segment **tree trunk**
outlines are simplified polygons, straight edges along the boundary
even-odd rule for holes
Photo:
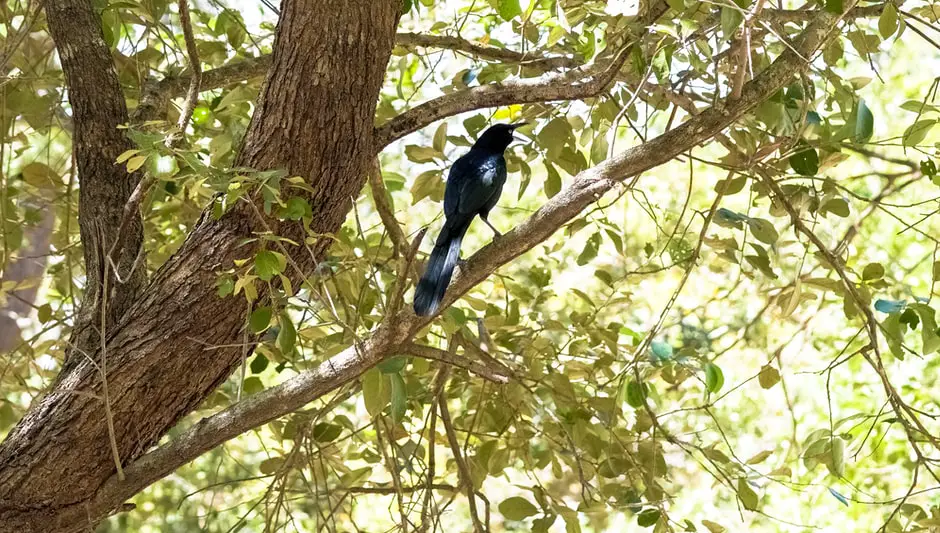
[[[73,120],[73,147],[80,182],[79,199],[79,221],[86,273],[85,291],[78,317],[74,325],[65,366],[69,368],[83,358],[81,352],[91,353],[101,342],[98,335],[102,303],[107,301],[106,322],[115,325],[144,289],[147,281],[143,266],[133,267],[142,243],[142,223],[136,216],[123,236],[118,235],[124,205],[140,179],[139,173],[128,174],[124,166],[115,164],[116,157],[134,146],[118,126],[128,123],[128,112],[109,50],[102,36],[100,19],[92,9],[90,0],[47,0],[43,3],[49,30],[56,44],[68,88]],[[125,280],[119,284],[113,274],[109,276],[107,299],[102,297],[104,267],[103,254],[119,238],[123,239],[125,251],[117,265]]]
[[[363,184],[367,164],[371,158],[375,106],[395,37],[400,1],[347,0],[327,3],[317,0],[285,0],[275,39],[272,65],[236,165],[260,170],[286,169],[291,176],[302,176],[314,191],[307,197],[313,212],[312,231],[321,235],[338,231]],[[241,359],[241,348],[206,348],[242,343],[247,306],[241,297],[218,298],[215,286],[218,271],[233,267],[233,259],[252,257],[258,244],[244,245],[244,240],[263,228],[253,209],[242,201],[218,221],[204,214],[180,250],[155,274],[150,286],[136,299],[119,322],[107,327],[107,379],[117,445],[122,463],[132,462],[224,381]],[[109,449],[109,432],[101,400],[90,395],[103,395],[99,371],[84,357],[58,379],[57,385],[30,410],[0,447],[0,531],[59,531],[77,526],[57,520],[68,507],[81,506],[116,469]],[[314,257],[302,246],[291,249],[292,258],[308,274],[329,242],[323,238],[314,247]],[[272,230],[288,236],[302,234],[298,223],[279,227],[274,219],[264,221]],[[114,166],[112,153],[97,162],[102,167]],[[99,350],[90,350],[87,355],[99,362],[106,358]],[[87,183],[83,180],[81,200],[85,201]],[[76,132],[81,130],[81,117],[76,116]],[[300,274],[291,272],[295,282]]]

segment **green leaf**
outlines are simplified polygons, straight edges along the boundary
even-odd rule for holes
[[[758,378],[760,386],[764,389],[770,389],[780,381],[781,377],[779,372],[774,366],[766,365],[761,368]]]
[[[508,520],[519,521],[523,520],[538,513],[538,509],[526,499],[522,497],[516,496],[507,499],[501,502],[498,507],[501,514]]]
[[[760,452],[752,457],[746,461],[746,464],[751,465],[759,464],[766,460],[774,452],[771,450],[765,450]]]
[[[671,8],[680,13],[684,11],[685,7],[684,0],[667,0],[667,3]],[[635,47],[638,48],[640,47]]]
[[[631,380],[627,384],[625,398],[628,404],[634,408],[638,408],[645,404],[644,402],[646,395],[645,385],[639,383],[635,381]]]
[[[281,218],[291,220],[300,220],[305,217],[309,218],[312,217],[312,210],[307,200],[298,196],[294,196],[287,200],[285,208],[282,208],[279,214]]]
[[[746,183],[747,179],[744,175],[739,177],[723,179],[717,182],[714,190],[725,195],[732,195],[741,191]]]
[[[254,310],[250,316],[249,321],[250,330],[256,334],[261,332],[268,328],[272,317],[272,309],[267,306],[261,307]]]
[[[412,145],[405,146],[405,152],[408,159],[414,162],[421,163],[426,163],[431,162],[436,158],[440,156],[440,152],[431,147]]]
[[[749,218],[747,223],[753,234],[758,240],[766,244],[775,244],[779,237],[778,233],[772,223],[768,220],[756,218]]]
[[[139,149],[131,149],[124,152],[117,157],[115,161],[116,164],[121,164],[125,162],[133,156],[141,152]]]
[[[268,367],[269,361],[263,354],[257,353],[254,358],[253,358],[249,368],[250,368],[251,372],[257,374],[262,372]]]
[[[641,511],[637,516],[637,524],[641,527],[650,527],[654,525],[659,521],[661,514],[658,509],[653,508]]]
[[[826,202],[823,206],[823,211],[828,211],[840,217],[844,218],[849,216],[850,212],[848,204],[846,200],[841,198],[836,198]]]
[[[263,281],[269,281],[283,272],[286,265],[286,257],[280,253],[267,250],[262,250],[255,255],[255,274]]]
[[[412,201],[412,205],[414,205],[424,198],[431,196],[434,200],[435,193],[439,191],[441,192],[440,196],[443,196],[444,183],[441,179],[441,173],[437,170],[429,170],[419,175],[415,180],[411,188]]]
[[[280,330],[278,333],[277,342],[279,348],[282,354],[287,355],[292,354],[295,348],[297,334],[293,323],[289,316],[285,313],[281,313],[279,318]]]
[[[547,172],[547,176],[544,185],[544,191],[547,197],[551,198],[557,194],[561,189],[562,184],[560,175],[553,165],[546,163],[545,166]]]
[[[396,424],[400,423],[403,419],[406,411],[406,393],[405,384],[401,374],[389,374],[390,384],[390,401],[391,403],[390,414],[392,421]]]
[[[922,142],[930,131],[937,123],[937,119],[924,119],[916,122],[906,129],[902,137],[902,144],[906,147],[916,146]]]
[[[396,356],[388,359],[384,360],[376,365],[380,372],[387,374],[395,374],[401,372],[405,367],[407,363],[407,356]]]
[[[739,478],[737,485],[737,494],[745,509],[752,511],[757,509],[759,501],[758,497],[745,478]]]
[[[600,233],[594,233],[587,241],[581,253],[577,259],[577,264],[580,266],[587,264],[597,256],[599,247],[601,241],[601,237]]]
[[[896,6],[891,2],[887,2],[883,10],[878,22],[879,33],[881,34],[882,38],[887,39],[893,35],[897,30],[899,25],[898,12]]]
[[[841,477],[844,473],[844,463],[845,441],[837,436],[831,439],[831,445],[830,450],[832,462],[832,473],[837,476]]]
[[[825,10],[831,13],[837,14],[841,14],[843,11],[843,0],[826,0],[825,5]]]
[[[710,362],[705,365],[706,387],[709,392],[716,393],[722,388],[724,381],[723,371],[718,366]]]
[[[883,322],[882,325],[885,334],[885,338],[890,350],[895,357],[903,360],[904,356],[904,352],[902,346],[903,337],[904,333],[902,329],[903,327],[900,321],[900,313],[891,313]]]
[[[326,443],[331,442],[340,436],[342,432],[342,426],[324,422],[316,424],[313,429],[312,434],[315,441],[319,443]]]
[[[710,533],[724,533],[726,530],[726,528],[715,522],[707,520],[702,520],[702,525],[708,529]]]
[[[866,143],[873,135],[873,115],[864,100],[860,100],[858,106],[856,117],[855,132],[854,138],[857,143]]]
[[[126,168],[129,173],[132,173],[136,171],[147,161],[148,157],[147,155],[137,155],[127,160]]]
[[[363,376],[362,380],[363,398],[366,409],[369,414],[373,416],[380,414],[388,403],[390,398],[390,389],[381,372],[377,369],[373,368],[366,372]]]
[[[598,134],[594,139],[591,146],[591,162],[596,165],[602,162],[608,157],[609,145],[606,135],[602,134]]]
[[[274,457],[267,459],[263,460],[259,465],[259,471],[263,474],[267,475],[271,475],[277,473],[284,464],[286,459],[283,457]]]
[[[885,273],[885,269],[881,264],[877,263],[870,263],[863,268],[862,276],[863,280],[868,281],[881,279]]]
[[[721,28],[723,37],[726,41],[730,41],[733,38],[735,30],[740,26],[744,19],[743,15],[740,9],[728,7],[722,7],[720,16]]]
[[[801,175],[808,176],[813,176],[818,172],[819,164],[819,160],[818,155],[815,149],[811,147],[805,147],[789,157],[789,163],[792,169]]]
[[[52,317],[52,309],[50,304],[47,303],[42,305],[37,308],[37,317],[39,321],[43,324],[49,321]]]
[[[498,5],[497,10],[500,17],[507,21],[509,21],[522,13],[522,11],[519,0],[498,0]]]
[[[442,122],[435,132],[432,145],[435,150],[440,153],[443,153],[446,145],[446,137],[448,125],[447,122]]]
[[[824,62],[831,66],[835,66],[844,54],[844,47],[841,40],[837,37],[830,42],[826,47],[823,53]]]
[[[938,336],[938,328],[935,310],[925,303],[918,303],[910,304],[909,308],[915,311],[919,316],[922,323],[921,330],[924,355],[928,355],[937,351],[940,347],[940,336]]]

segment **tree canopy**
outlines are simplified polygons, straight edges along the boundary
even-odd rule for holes
[[[939,77],[940,7],[931,2],[620,0],[283,0],[282,4],[211,1],[14,0],[0,3],[0,435],[0,532],[13,531],[635,531],[926,531],[940,526],[937,300],[940,271]],[[446,171],[488,125],[527,120],[506,155],[510,179],[490,219],[502,237],[475,221],[464,243],[464,257],[437,315],[417,318],[410,308],[413,289],[441,223]]]

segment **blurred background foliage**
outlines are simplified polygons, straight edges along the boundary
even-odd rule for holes
[[[940,527],[938,488],[937,290],[940,187],[937,164],[938,4],[910,1],[861,4],[809,69],[715,140],[616,189],[556,234],[482,283],[419,334],[420,343],[474,357],[491,356],[514,370],[509,384],[495,384],[457,367],[444,376],[439,363],[405,353],[309,407],[221,446],[135,497],[136,510],[113,517],[100,531],[384,531],[425,522],[434,530],[471,531],[470,501],[456,490],[459,466],[448,439],[454,437],[476,490],[476,513],[491,529],[515,531],[922,531]],[[438,229],[446,170],[489,123],[530,120],[508,155],[511,180],[490,220],[504,232],[524,220],[586,168],[674,127],[733,91],[735,64],[758,75],[812,19],[815,10],[841,10],[843,1],[797,2],[669,0],[667,13],[646,34],[634,19],[650,6],[623,1],[541,0],[404,0],[399,42],[388,69],[375,123],[441,94],[588,63],[614,44],[641,39],[613,87],[596,98],[468,112],[411,135],[381,153],[382,174],[395,217],[409,238],[426,225]],[[57,372],[84,283],[76,211],[78,181],[71,171],[70,114],[62,74],[37,0],[0,3],[2,284],[0,288],[0,436],[7,432]],[[313,366],[365,336],[382,318],[401,262],[366,186],[313,282],[317,290],[301,290],[281,312],[255,312],[249,326],[264,340],[237,373],[167,438],[211,412]],[[179,99],[167,106],[165,119],[133,124],[127,130],[139,147],[119,163],[143,168],[159,181],[143,204],[148,270],[154,271],[176,250],[205,206],[234,199],[244,174],[231,167],[263,79],[256,75],[201,94],[186,142],[171,150],[162,142],[177,118]],[[185,55],[174,2],[95,1],[132,110],[150,85],[182,75]],[[271,51],[277,5],[209,0],[193,4],[193,21],[204,71],[255,60]],[[288,176],[264,175],[271,197],[286,218],[302,219],[308,206],[290,202]],[[248,298],[253,280],[232,272],[219,277],[219,297]],[[269,279],[284,267],[276,255],[255,258],[255,273]],[[464,257],[491,240],[490,229],[472,226]],[[874,317],[881,344],[873,351],[864,325]],[[780,187],[789,205],[771,199],[768,181]],[[810,233],[832,252],[836,265],[808,238]],[[864,305],[862,310],[840,277],[845,275]],[[795,229],[787,208],[794,208],[805,231]],[[733,46],[749,42],[744,64]],[[419,36],[460,38],[426,44]]]

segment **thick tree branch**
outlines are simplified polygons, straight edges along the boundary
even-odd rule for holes
[[[782,9],[765,9],[760,18],[769,22],[780,23],[799,23],[813,20],[820,14],[821,10],[809,9],[790,10]],[[884,3],[876,5],[854,8],[845,13],[843,18],[848,19],[863,18],[877,16],[884,10]]]
[[[122,463],[129,466],[227,379],[240,360],[247,307],[243,296],[219,298],[214,288],[219,271],[230,268],[237,259],[252,258],[262,244],[251,238],[260,226],[244,201],[217,219],[206,214],[171,258],[157,272],[149,289],[136,298],[122,318],[107,319],[107,377],[115,431],[110,431],[100,403],[102,385],[95,364],[106,351],[95,346],[61,372],[57,383],[33,405],[0,446],[0,532],[55,531],[71,528],[89,529],[117,505],[94,505],[115,468],[108,447],[109,434],[114,436]],[[401,4],[395,0],[344,0],[341,6],[314,0],[285,0],[275,39],[272,65],[235,164],[260,171],[279,169],[304,178],[310,187],[305,194],[313,214],[309,224],[266,220],[273,231],[297,242],[305,242],[307,234],[330,235],[340,229],[350,209],[349,198],[361,191],[370,161],[375,108],[394,40]],[[113,79],[109,51],[100,34],[100,21],[87,1],[49,1],[46,5],[49,24],[63,24],[56,35],[64,63],[74,60],[79,71],[69,81],[76,117],[86,112],[90,122],[75,119],[76,141],[99,140],[93,163],[114,176],[82,174],[82,209],[98,209],[102,205],[85,201],[86,190],[95,191],[94,178],[116,187],[130,181],[124,168],[113,163],[128,146],[105,150],[101,146],[122,133],[116,126],[128,121],[117,81],[118,103],[100,99],[105,81],[92,79],[90,73],[109,71]],[[293,246],[289,253],[301,272],[288,271],[294,286],[313,271],[332,240],[323,237],[309,246]],[[114,218],[96,218],[94,228],[118,229],[121,211],[136,184],[132,182],[107,205],[114,208]],[[127,471],[126,486],[147,486],[139,470]],[[106,61],[92,66],[80,64],[100,48]],[[83,236],[87,251],[106,254],[106,248]],[[368,368],[359,355],[351,350],[349,365]],[[343,377],[348,368],[332,366],[323,371]],[[259,298],[267,302],[267,287],[259,287]],[[76,53],[85,45],[95,45],[87,54]],[[76,46],[62,45],[75,36]],[[77,149],[80,170],[84,153]],[[360,348],[379,353],[364,342]],[[290,386],[280,394],[292,395]]]
[[[98,344],[97,318],[101,316],[100,309],[105,306],[108,324],[117,324],[146,285],[145,269],[131,269],[142,243],[142,224],[139,216],[133,216],[125,226],[122,246],[131,249],[133,253],[124,254],[116,266],[123,272],[133,273],[120,283],[114,278],[108,280],[109,294],[102,294],[102,278],[106,270],[107,252],[117,240],[124,207],[140,179],[140,173],[128,174],[123,165],[115,165],[114,161],[121,153],[134,147],[119,126],[129,121],[124,97],[113,65],[110,50],[103,39],[100,20],[89,0],[46,0],[43,4],[49,29],[55,42],[69,89],[69,99],[73,112],[73,148],[80,182],[79,219],[86,269],[85,293],[69,344],[77,349],[92,353]],[[77,358],[73,349],[68,352],[66,366],[73,365]]]
[[[562,73],[547,74],[537,78],[518,79],[476,87],[444,95],[407,110],[376,129],[376,152],[380,151],[391,142],[441,119],[461,113],[487,107],[495,107],[516,104],[590,98],[599,95],[615,79],[634,45],[630,44],[615,52],[609,58]],[[639,22],[645,27],[659,18],[668,10],[668,4],[664,1],[653,2],[648,11]]]
[[[573,68],[582,64],[576,58],[564,56],[547,56],[535,53],[526,54],[490,45],[479,44],[462,38],[411,33],[399,33],[396,38],[396,44],[405,47],[431,47],[459,52],[482,59],[524,65],[529,67],[547,70],[566,67]],[[271,55],[264,55],[254,58],[244,59],[204,72],[201,87],[203,91],[221,88],[232,84],[263,77],[271,66]],[[182,96],[190,85],[191,73],[183,76],[167,78],[155,84],[152,90],[161,98],[172,98]]]
[[[840,17],[821,13],[796,41],[796,51],[787,50],[766,70],[744,86],[741,97],[731,102],[724,102],[693,117],[678,127],[644,144],[630,149],[604,163],[579,174],[568,188],[554,197],[525,222],[496,242],[483,248],[469,259],[465,268],[459,272],[446,295],[442,310],[497,269],[544,240],[623,180],[660,165],[715,136],[749,110],[789,83],[794,75],[806,67],[802,58],[813,56],[835,29]],[[61,524],[85,523],[86,517],[102,516],[145,487],[227,440],[295,410],[344,384],[355,380],[367,369],[394,353],[393,348],[407,341],[435,317],[417,317],[407,309],[387,318],[371,337],[322,363],[318,366],[202,420],[165,445],[141,457],[126,467],[124,482],[113,476],[102,485],[92,500],[83,505],[61,510],[57,517]]]
[[[264,77],[271,66],[272,60],[271,55],[264,55],[259,57],[235,61],[227,65],[202,72],[201,90],[205,91],[217,89],[248,80]],[[190,85],[192,77],[191,75],[167,78],[157,83],[154,88],[156,92],[169,98],[181,96],[185,93]]]
[[[538,52],[522,53],[500,47],[476,43],[459,37],[413,33],[398,33],[395,44],[405,47],[421,47],[436,48],[458,52],[480,59],[505,63],[520,64],[530,67],[547,70],[559,68],[574,68],[582,65],[581,61],[569,56],[547,56]]]

